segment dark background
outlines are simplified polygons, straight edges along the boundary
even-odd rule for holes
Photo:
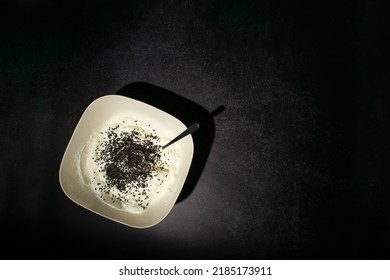
[[[279,1],[275,0],[145,1],[79,1],[20,0],[0,5],[0,110],[1,114],[0,191],[0,257],[4,259],[167,259],[226,259],[390,259],[390,196],[387,162],[389,158],[389,116],[388,66],[384,57],[390,46],[382,1]],[[130,228],[103,218],[76,205],[63,194],[58,181],[58,171],[62,156],[75,126],[87,105],[100,96],[118,91],[138,80],[166,89],[194,102],[210,112],[221,106],[226,109],[214,116],[215,134],[206,164],[192,193],[175,206],[167,218],[152,228],[141,230]]]

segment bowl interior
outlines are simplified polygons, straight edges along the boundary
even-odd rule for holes
[[[87,188],[83,187],[77,171],[77,157],[93,132],[99,127],[113,119],[120,117],[130,117],[151,124],[153,128],[162,133],[169,138],[173,138],[187,128],[181,121],[169,114],[145,103],[126,97],[118,95],[106,95],[95,100],[87,107],[75,129],[66,149],[60,167],[59,178],[61,186],[65,194],[73,201],[81,206],[86,208],[93,212],[118,222],[129,226],[141,228],[152,226],[164,219],[172,209],[178,197],[186,179],[191,163],[193,156],[193,142],[191,134],[175,143],[180,151],[180,161],[177,167],[177,175],[172,187],[174,191],[165,195],[164,198],[149,206],[147,210],[141,214],[125,212],[109,206],[96,197],[94,193]]]

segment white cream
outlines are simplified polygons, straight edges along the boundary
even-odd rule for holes
[[[142,213],[148,210],[149,206],[158,201],[162,200],[165,195],[173,192],[174,181],[177,174],[177,167],[179,163],[179,152],[174,144],[163,150],[159,148],[160,159],[158,164],[154,166],[151,178],[146,181],[145,187],[139,187],[137,182],[132,181],[127,183],[125,188],[121,190],[110,183],[102,155],[106,152],[105,145],[109,139],[107,131],[111,131],[116,138],[122,133],[130,134],[134,130],[139,131],[139,140],[152,139],[148,136],[153,135],[157,137],[151,141],[156,145],[164,145],[170,141],[159,131],[155,131],[152,126],[130,118],[122,118],[105,125],[93,132],[88,142],[79,153],[78,159],[78,171],[80,179],[84,185],[94,192],[99,199],[111,206],[121,210],[133,213]]]

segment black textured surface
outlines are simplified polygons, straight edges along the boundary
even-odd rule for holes
[[[385,21],[385,13],[380,1],[215,1],[56,1],[18,1],[0,6],[0,82],[1,140],[0,165],[0,257],[5,259],[66,258],[120,259],[153,258],[362,259],[390,258],[390,197],[387,161],[389,157],[389,116],[388,71],[384,56],[389,48],[389,39]],[[193,184],[165,220],[151,229],[137,230],[109,221],[74,204],[63,194],[58,181],[58,170],[63,153],[75,126],[86,106],[97,97],[126,90],[125,86],[138,81],[143,81],[187,99],[205,110],[212,138],[203,148],[203,163],[193,178]],[[221,106],[225,109],[212,118],[210,113]],[[138,96],[149,99],[149,94]]]

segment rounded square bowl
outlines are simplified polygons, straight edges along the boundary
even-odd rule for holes
[[[157,131],[161,132],[168,138],[172,139],[186,129],[186,126],[179,120],[170,114],[145,103],[126,97],[119,95],[106,95],[95,100],[88,106],[79,121],[67,146],[60,166],[59,177],[61,188],[68,197],[77,204],[95,213],[117,222],[131,227],[142,228],[153,226],[163,220],[169,213],[172,209],[181,191],[190,168],[194,150],[192,136],[189,135],[174,144],[178,146],[180,161],[177,167],[177,175],[171,186],[173,190],[142,213],[130,213],[110,206],[103,202],[90,190],[84,187],[77,171],[77,158],[80,152],[86,144],[94,131],[108,120],[123,116],[141,120],[152,125]]]

